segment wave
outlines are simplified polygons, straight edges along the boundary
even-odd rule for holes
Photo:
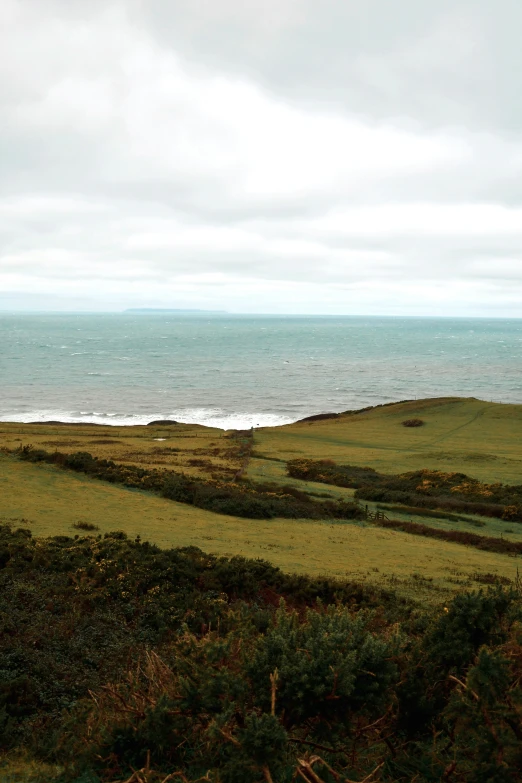
[[[52,409],[7,413],[0,415],[0,421],[26,423],[53,421],[67,423],[85,423],[109,426],[129,426],[145,425],[154,420],[171,420],[188,424],[197,424],[224,430],[241,429],[247,429],[251,427],[267,427],[282,426],[296,421],[296,417],[269,413],[250,413],[246,412],[230,413],[218,408],[188,408],[174,410],[167,413],[155,413],[150,415],[113,412],[87,411],[78,411],[74,412]]]

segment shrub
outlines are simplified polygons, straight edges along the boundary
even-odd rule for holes
[[[382,527],[400,530],[406,533],[449,541],[483,550],[507,554],[517,555],[522,554],[522,542],[515,542],[502,538],[485,536],[465,531],[447,530],[430,527],[421,523],[407,521],[387,519],[383,520],[375,520],[375,524]]]
[[[443,612],[424,638],[423,645],[431,661],[445,671],[454,671],[458,673],[473,662],[475,656],[483,645],[502,645],[506,640],[513,622],[520,619],[520,605],[517,594],[512,590],[504,590],[497,587],[486,592],[468,593],[457,595],[447,610]]]
[[[397,669],[391,659],[391,647],[385,640],[374,637],[368,630],[369,617],[361,612],[355,619],[345,608],[330,606],[324,613],[308,610],[304,624],[295,612],[288,612],[283,605],[278,611],[273,625],[263,637],[256,653],[247,664],[247,672],[254,688],[256,702],[264,711],[270,708],[270,691],[267,686],[273,673],[277,671],[277,714],[281,715],[285,727],[289,729],[304,722],[314,726],[314,734],[328,736],[342,726],[345,730],[349,727],[353,713],[362,710],[370,717],[382,710],[386,702],[386,690],[396,679]]]
[[[84,521],[78,521],[73,523],[72,527],[76,529],[87,531],[94,531],[99,530],[99,526],[95,524]]]
[[[460,473],[447,473],[425,469],[397,475],[381,474],[372,469],[348,465],[337,465],[330,462],[298,459],[288,462],[287,468],[288,474],[296,478],[356,489],[354,498],[379,502],[389,502],[418,507],[437,509],[445,509],[522,522],[522,485],[486,484]]]
[[[411,419],[405,420],[401,422],[404,427],[412,428],[424,426],[425,423],[424,420],[417,418],[413,418]]]
[[[282,783],[300,778],[312,783],[348,780],[418,781],[424,783],[452,779],[479,783],[518,782],[522,758],[520,733],[522,663],[521,600],[518,589],[493,588],[460,595],[443,608],[415,608],[391,594],[359,584],[285,574],[265,561],[208,556],[194,547],[167,551],[117,532],[98,537],[33,539],[29,531],[0,527],[0,748],[19,748],[61,765],[64,780],[107,782],[117,780],[162,781],[173,775],[183,781],[218,780],[227,783]]]

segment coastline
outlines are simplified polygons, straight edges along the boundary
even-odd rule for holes
[[[0,424],[15,425],[74,427],[131,427],[188,425],[206,427],[225,431],[255,428],[280,427],[292,424],[319,422],[338,418],[344,415],[354,415],[405,403],[447,401],[470,400],[487,401],[474,397],[442,396],[411,399],[396,400],[358,408],[339,411],[324,411],[297,418],[293,418],[276,414],[227,414],[210,408],[211,417],[185,417],[177,412],[177,418],[169,417],[132,416],[124,417],[119,414],[83,414],[61,418],[31,418],[31,414],[27,414],[22,417],[5,418],[0,416]],[[103,418],[94,422],[91,417]]]
[[[156,421],[164,422],[169,421],[180,424],[193,425],[225,430],[240,430],[255,427],[275,427],[295,423],[299,418],[279,414],[265,413],[228,413],[224,411],[213,409],[199,409],[193,412],[177,410],[173,413],[162,414],[155,412],[148,415],[140,414],[99,413],[85,414],[70,414],[57,411],[43,411],[40,416],[36,411],[23,414],[5,414],[0,417],[0,424],[48,425],[57,426],[73,426],[126,427],[147,426]]]

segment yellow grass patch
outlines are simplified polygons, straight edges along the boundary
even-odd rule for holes
[[[13,753],[3,756],[0,753],[0,783],[44,783],[48,783],[57,780],[63,770],[58,766],[40,761],[36,761],[32,759],[27,755],[20,753]]]
[[[102,458],[149,468],[165,468],[184,472],[193,475],[206,475],[224,470],[237,471],[242,461],[233,454],[238,445],[221,430],[196,425],[111,427],[80,424],[60,425],[0,423],[0,448],[11,450],[30,444],[35,448],[41,448],[50,452],[59,451],[66,453],[85,451]]]

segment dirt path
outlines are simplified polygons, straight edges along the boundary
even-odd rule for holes
[[[472,424],[485,413],[485,411],[492,407],[492,403],[489,403],[480,409],[466,422],[451,430],[447,432],[443,435],[430,441],[425,443],[417,448],[424,448],[443,441],[457,432],[467,427]]]

